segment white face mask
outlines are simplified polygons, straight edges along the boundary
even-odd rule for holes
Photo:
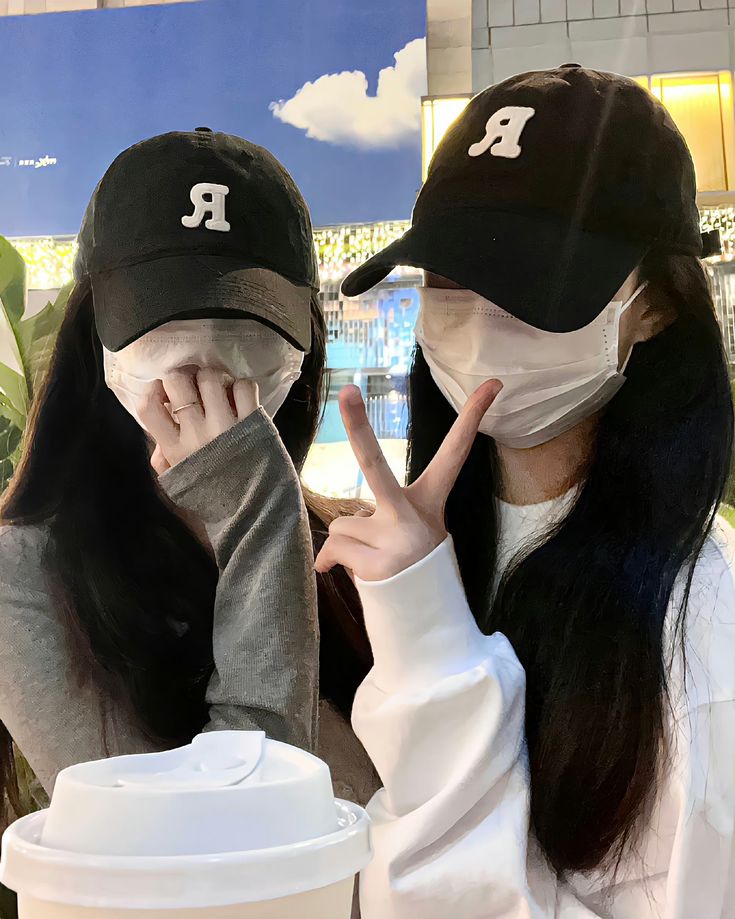
[[[214,319],[172,321],[146,334],[118,352],[103,351],[106,384],[143,428],[135,406],[155,387],[156,381],[175,370],[211,368],[221,371],[223,384],[230,385],[237,379],[250,379],[258,382],[260,403],[269,416],[273,417],[284,402],[293,384],[300,375],[304,354],[267,326],[253,319]]]
[[[480,431],[511,448],[529,448],[545,443],[568,430],[606,405],[625,382],[624,370],[630,355],[620,365],[618,353],[620,319],[645,286],[644,282],[627,301],[612,301],[589,325],[570,333],[553,333],[535,329],[469,290],[421,288],[422,305],[415,333],[436,384],[458,413],[471,395],[485,380],[500,379],[503,389],[480,423]]]

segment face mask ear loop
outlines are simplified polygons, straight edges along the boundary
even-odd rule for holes
[[[632,295],[623,305],[620,312],[621,317],[625,313],[634,302],[640,294],[648,285],[648,281],[645,281],[640,284]]]
[[[648,285],[648,281],[643,281],[638,287],[630,298],[623,305],[620,312],[620,318],[633,303],[640,294]],[[620,374],[624,374],[630,359],[635,345],[632,345],[626,357],[618,371]],[[619,332],[619,325],[618,327],[618,334]]]

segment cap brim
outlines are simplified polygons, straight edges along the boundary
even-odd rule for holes
[[[175,319],[221,316],[239,316],[257,319],[272,327],[299,350],[309,352],[311,345],[310,307],[312,292],[311,287],[297,285],[275,272],[259,267],[243,266],[241,259],[191,255],[162,258],[95,274],[91,276],[97,330],[103,345],[110,351],[118,351],[147,332]]]
[[[505,211],[475,209],[458,211],[421,219],[405,235],[350,274],[341,285],[345,296],[359,295],[381,281],[398,266],[411,266],[434,273],[473,291],[530,325],[545,331],[562,333],[582,328],[594,319],[613,297],[647,252],[648,245],[586,232],[554,215],[539,212],[518,214]]]

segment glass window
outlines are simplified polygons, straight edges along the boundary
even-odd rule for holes
[[[434,97],[422,99],[422,117],[423,151],[422,160],[423,178],[426,178],[430,161],[437,146],[452,123],[461,114],[472,96],[459,96],[457,97]]]
[[[663,102],[688,143],[695,163],[698,191],[703,192],[721,191],[735,188],[735,125],[732,106],[732,74],[723,72],[710,74],[653,76],[650,80],[650,91]]]

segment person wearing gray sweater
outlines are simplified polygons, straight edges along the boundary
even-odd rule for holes
[[[213,668],[206,691],[208,717],[203,730],[256,729],[311,750],[316,744],[318,632],[314,580],[305,547],[310,543],[307,517],[296,472],[274,426],[261,408],[161,475],[160,486],[175,507],[201,520],[214,552],[218,572],[213,619]],[[0,530],[0,716],[46,790],[51,791],[57,773],[68,765],[107,756],[160,749],[120,700],[110,698],[98,679],[78,680],[77,662],[70,657],[67,630],[46,576],[50,533],[47,525],[5,525]]]
[[[23,459],[0,506],[0,824],[22,811],[13,751],[20,750],[48,794],[60,770],[73,763],[116,754],[166,749],[186,742],[200,730],[262,729],[270,736],[317,752],[331,765],[336,793],[364,803],[380,783],[348,723],[352,695],[371,663],[357,604],[344,601],[347,579],[314,578],[313,544],[325,539],[330,510],[303,490],[298,476],[320,421],[325,360],[325,331],[308,210],[289,175],[268,152],[242,139],[201,129],[150,139],[119,155],[97,187],[81,228],[73,289],[44,386],[37,396],[26,432]]]

